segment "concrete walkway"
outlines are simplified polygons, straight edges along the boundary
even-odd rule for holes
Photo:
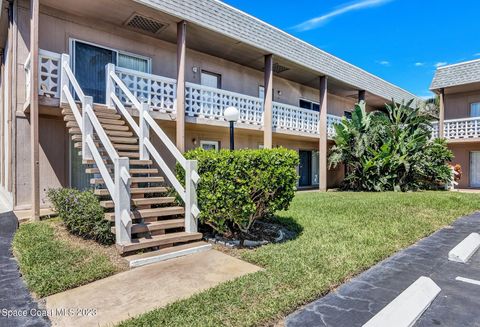
[[[46,302],[47,309],[55,310],[65,308],[88,309],[93,309],[97,313],[83,316],[64,316],[56,315],[51,317],[53,326],[99,326],[110,325],[151,310],[155,308],[162,307],[177,300],[185,298],[229,280],[261,270],[258,267],[214,250],[207,251],[154,264],[130,270],[92,283],[81,287],[47,297]]]
[[[18,221],[15,215],[11,212],[5,212],[0,214],[0,326],[4,327],[49,326],[50,324],[48,320],[40,317],[42,313],[37,304],[32,298],[20,274],[17,263],[11,251],[11,244],[13,237],[18,225]],[[9,317],[3,314],[3,309],[10,310],[17,313],[16,317],[11,316]],[[23,313],[19,317],[18,313]]]
[[[480,250],[465,264],[448,261],[448,252],[467,236],[471,233],[480,231],[480,213],[458,219],[451,227],[442,229],[429,237],[383,261],[340,287],[335,291],[305,306],[287,317],[284,324],[288,327],[299,326],[303,327],[314,326],[360,326],[364,324],[411,284],[421,276],[430,277],[442,290],[431,305],[415,324],[415,326],[446,326],[451,327],[462,326],[480,326],[480,285],[469,284],[454,280],[458,276],[480,280]]]

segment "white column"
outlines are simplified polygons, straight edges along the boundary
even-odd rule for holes
[[[89,136],[93,141],[93,125],[87,111],[89,110],[93,110],[93,96],[84,96],[84,103],[82,106],[82,160],[92,160],[93,156],[91,152],[87,143],[87,140]]]
[[[196,184],[198,183],[197,162],[196,160],[186,160],[185,183],[185,231],[190,233],[197,232],[197,223],[198,209],[196,189]]]
[[[111,73],[115,73],[115,65],[111,63],[109,63],[105,66],[106,78],[106,93],[105,97],[106,105],[107,107],[112,108],[114,104],[113,105],[113,101],[111,97],[111,93],[115,91],[114,83],[111,77]]]
[[[124,245],[131,242],[131,218],[130,203],[131,199],[130,194],[130,181],[124,176],[128,175],[129,167],[129,158],[116,158],[114,161],[114,175],[115,194],[113,194],[115,207],[115,225],[116,243],[120,245]]]
[[[142,103],[140,108],[139,125],[140,132],[139,135],[139,144],[140,148],[139,150],[140,156],[140,160],[149,160],[149,155],[148,150],[145,145],[145,139],[149,140],[149,125],[145,118],[145,113],[148,113],[150,110],[150,106],[146,103]]]

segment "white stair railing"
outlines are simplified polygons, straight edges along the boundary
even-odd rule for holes
[[[121,245],[131,243],[131,228],[132,222],[130,214],[130,191],[131,177],[129,171],[129,162],[128,158],[121,158],[116,151],[101,124],[97,118],[93,109],[93,98],[84,94],[73,73],[70,67],[70,59],[68,54],[62,54],[61,59],[61,92],[60,96],[62,104],[68,104],[81,131],[82,137],[82,160],[94,160],[102,178],[114,202],[115,208],[115,223],[116,243]],[[93,133],[96,133],[109,158],[114,164],[114,177],[113,180],[93,138]],[[80,112],[74,98],[76,94],[81,104],[82,112]],[[71,88],[74,92],[72,95]]]
[[[155,121],[150,114],[150,105],[147,103],[142,103],[138,100],[115,72],[115,65],[111,64],[106,64],[106,81],[107,83],[106,92],[107,105],[111,106],[115,105],[117,109],[125,118],[139,138],[140,154],[140,160],[148,160],[151,155],[181,198],[185,205],[185,232],[197,232],[197,218],[200,213],[197,202],[196,188],[201,177],[197,173],[197,160],[187,160]],[[149,132],[150,128],[159,138],[185,171],[185,187],[183,187],[157,150],[149,139]],[[136,123],[120,99],[115,93],[116,87],[120,89],[121,93],[135,109],[139,110],[139,124]]]

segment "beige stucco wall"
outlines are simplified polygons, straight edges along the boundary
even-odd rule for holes
[[[451,164],[460,164],[462,168],[462,172],[463,172],[461,180],[459,182],[459,188],[470,188],[470,151],[480,151],[480,142],[474,142],[476,143],[471,143],[449,144],[448,146],[452,151],[454,155],[454,159]]]
[[[470,116],[470,108],[471,104],[476,102],[480,102],[480,90],[476,91],[463,93],[449,94],[445,95],[445,119],[454,119],[465,118]]]
[[[137,54],[152,58],[152,73],[175,79],[176,65],[176,45],[120,28],[104,24],[94,25],[89,21],[77,17],[73,18],[65,14],[41,7],[39,27],[39,48],[59,53],[69,53],[70,39],[74,38],[107,47]],[[18,28],[16,48],[17,53],[16,68],[16,104],[13,115],[16,128],[12,146],[15,150],[13,162],[15,206],[19,208],[28,207],[30,203],[30,128],[29,119],[22,114],[25,101],[25,73],[24,64],[29,54],[29,10],[22,1],[18,10]],[[68,186],[69,172],[68,134],[61,116],[42,115],[40,119],[40,172],[41,204],[46,204],[45,192],[49,187]],[[222,75],[222,89],[258,97],[258,87],[263,84],[263,72],[252,69],[226,60],[188,49],[186,64],[187,82],[199,83],[201,69]],[[274,76],[274,101],[298,106],[300,98],[318,102],[319,93],[317,89],[308,87]],[[186,123],[186,148],[190,149],[200,145],[200,140],[218,140],[222,147],[228,147],[228,129],[224,127],[210,126]],[[274,145],[286,147],[297,150],[318,150],[318,141],[314,138],[292,138],[291,136],[274,133]],[[263,133],[259,131],[237,128],[236,133],[236,148],[256,148],[263,143]],[[353,108],[355,100],[351,98],[343,98],[328,94],[328,112],[339,116]],[[175,133],[175,122],[161,120],[160,124],[173,141]],[[342,176],[338,169],[329,173],[329,186],[335,186]],[[153,137],[154,144],[159,148],[161,153],[165,153],[163,145]],[[166,155],[167,162],[173,167],[174,160]],[[40,108],[50,112],[53,108]],[[197,73],[193,71],[194,66],[199,69]]]
[[[138,54],[152,59],[152,74],[175,78],[176,70],[176,45],[168,42],[134,33],[117,27],[93,26],[87,21],[83,22],[77,18],[74,22],[44,8],[40,18],[39,40],[40,48],[59,53],[69,53],[70,39],[76,39],[86,41],[106,47]],[[216,73],[221,75],[222,89],[252,96],[258,96],[258,87],[263,84],[263,72],[256,70],[213,56],[187,49],[186,64],[186,81],[200,84],[200,71],[204,70]],[[319,90],[274,76],[274,101],[298,106],[300,98],[318,102]],[[352,108],[356,100],[338,97],[330,94],[328,98],[328,111],[333,114],[342,115],[344,111]],[[28,15],[27,11],[23,8],[23,16]],[[199,68],[194,72],[194,67]]]

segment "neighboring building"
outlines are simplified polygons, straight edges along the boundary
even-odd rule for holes
[[[476,60],[440,67],[438,68],[433,79],[430,89],[438,95],[440,100],[440,109],[438,135],[447,139],[449,148],[453,151],[454,157],[453,164],[460,164],[462,167],[463,174],[459,184],[459,188],[480,188],[480,60]]]
[[[370,110],[384,107],[384,102],[410,100],[414,95],[365,71],[219,1],[211,0],[84,0],[14,0],[2,2],[0,42],[3,46],[2,76],[1,145],[1,189],[15,209],[32,209],[37,216],[39,206],[48,206],[46,190],[53,187],[87,187],[91,184],[103,185],[95,159],[87,148],[82,158],[77,149],[86,145],[77,117],[67,97],[76,81],[84,94],[92,96],[97,115],[119,155],[128,157],[144,169],[155,169],[139,152],[144,147],[120,107],[125,104],[129,113],[138,119],[139,111],[131,103],[147,102],[152,111],[150,115],[182,152],[200,146],[210,149],[228,148],[228,129],[222,113],[227,106],[235,106],[241,111],[240,120],[236,125],[236,148],[267,148],[279,146],[295,149],[300,154],[299,187],[316,187],[323,190],[337,185],[343,179],[343,168],[327,171],[327,152],[334,132],[333,125],[361,99],[365,99]],[[167,166],[173,167],[175,159],[151,129],[150,139]],[[137,179],[150,182],[162,180],[151,170],[144,170]],[[119,78],[134,96],[133,100],[127,98],[112,75]],[[85,98],[76,96],[81,101],[80,114],[87,106]],[[109,77],[105,77],[107,64],[113,64]],[[112,91],[119,99],[118,104],[109,95]],[[83,163],[90,165],[87,175]],[[101,155],[114,153],[105,149]],[[109,194],[105,188],[100,194]],[[111,200],[105,206],[113,207]]]

